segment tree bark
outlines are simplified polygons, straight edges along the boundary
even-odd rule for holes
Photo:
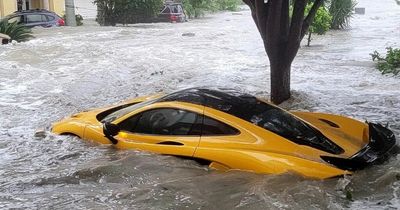
[[[279,62],[271,62],[270,66],[271,74],[270,72],[271,78],[271,101],[275,103],[275,104],[279,104],[286,100],[290,98],[290,77],[291,63],[287,63],[281,62],[277,61]]]
[[[74,0],[65,0],[65,7],[66,25],[69,26],[73,26],[73,27],[77,26],[75,12]]]

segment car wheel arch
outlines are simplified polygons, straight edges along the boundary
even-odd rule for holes
[[[72,132],[62,132],[64,133],[60,133],[59,135],[66,136],[70,136],[75,137],[82,138],[82,137]]]

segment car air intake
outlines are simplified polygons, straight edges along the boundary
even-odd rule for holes
[[[318,119],[321,121],[327,124],[332,127],[336,128],[340,128],[339,125],[338,125],[335,123],[331,121],[324,119]]]

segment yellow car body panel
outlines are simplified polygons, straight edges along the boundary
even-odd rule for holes
[[[162,108],[175,108],[190,111],[223,122],[238,130],[238,134],[219,136],[181,136],[141,134],[124,131],[119,132],[115,137],[119,142],[114,146],[121,149],[133,149],[165,154],[202,159],[209,161],[212,168],[224,171],[231,170],[240,170],[271,174],[294,173],[313,178],[322,179],[349,174],[353,172],[340,169],[322,160],[320,156],[327,156],[343,158],[349,158],[359,151],[368,143],[369,133],[367,124],[345,117],[329,114],[301,112],[290,112],[296,117],[308,123],[323,133],[326,137],[335,139],[335,143],[345,149],[344,153],[335,155],[310,146],[297,144],[278,135],[237,117],[218,110],[203,106],[185,102],[172,101],[150,104],[137,109],[113,121],[113,124],[117,124],[132,116],[147,110]],[[59,134],[72,134],[84,139],[93,141],[103,144],[111,144],[110,140],[103,134],[103,124],[95,117],[100,113],[115,106],[80,113],[53,124],[52,132]],[[159,95],[147,97],[142,97],[127,101],[121,104],[130,104],[153,99],[161,96]],[[336,128],[325,123],[319,119],[324,119],[341,126]]]
[[[335,139],[335,143],[343,148],[347,148],[345,152],[342,156],[349,157],[353,155],[359,151],[363,147],[368,143],[368,124],[350,118],[337,115],[322,113],[298,112],[291,112],[291,113],[312,125],[322,132],[324,135],[330,139]],[[328,125],[319,119],[328,120],[340,126],[339,129]]]
[[[351,174],[351,172],[335,168],[319,162],[304,159],[293,156],[281,154],[250,150],[215,148],[211,148],[199,147],[196,151],[196,157],[204,159],[219,160],[212,163],[211,168],[213,164],[217,163],[218,167],[216,168],[223,166],[223,170],[239,170],[253,172],[257,173],[272,174],[295,173],[307,177],[319,179],[324,179],[347,174]]]

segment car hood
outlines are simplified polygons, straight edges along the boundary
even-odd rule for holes
[[[84,131],[86,126],[97,126],[102,124],[99,119],[99,115],[104,114],[120,106],[131,104],[139,103],[148,100],[150,100],[156,97],[160,97],[159,93],[158,95],[154,95],[136,98],[121,102],[115,105],[83,111],[79,113],[74,114],[59,121],[52,124],[52,132],[60,134],[65,133],[72,133],[81,137],[85,136],[84,135]],[[71,129],[72,126],[75,129]]]

